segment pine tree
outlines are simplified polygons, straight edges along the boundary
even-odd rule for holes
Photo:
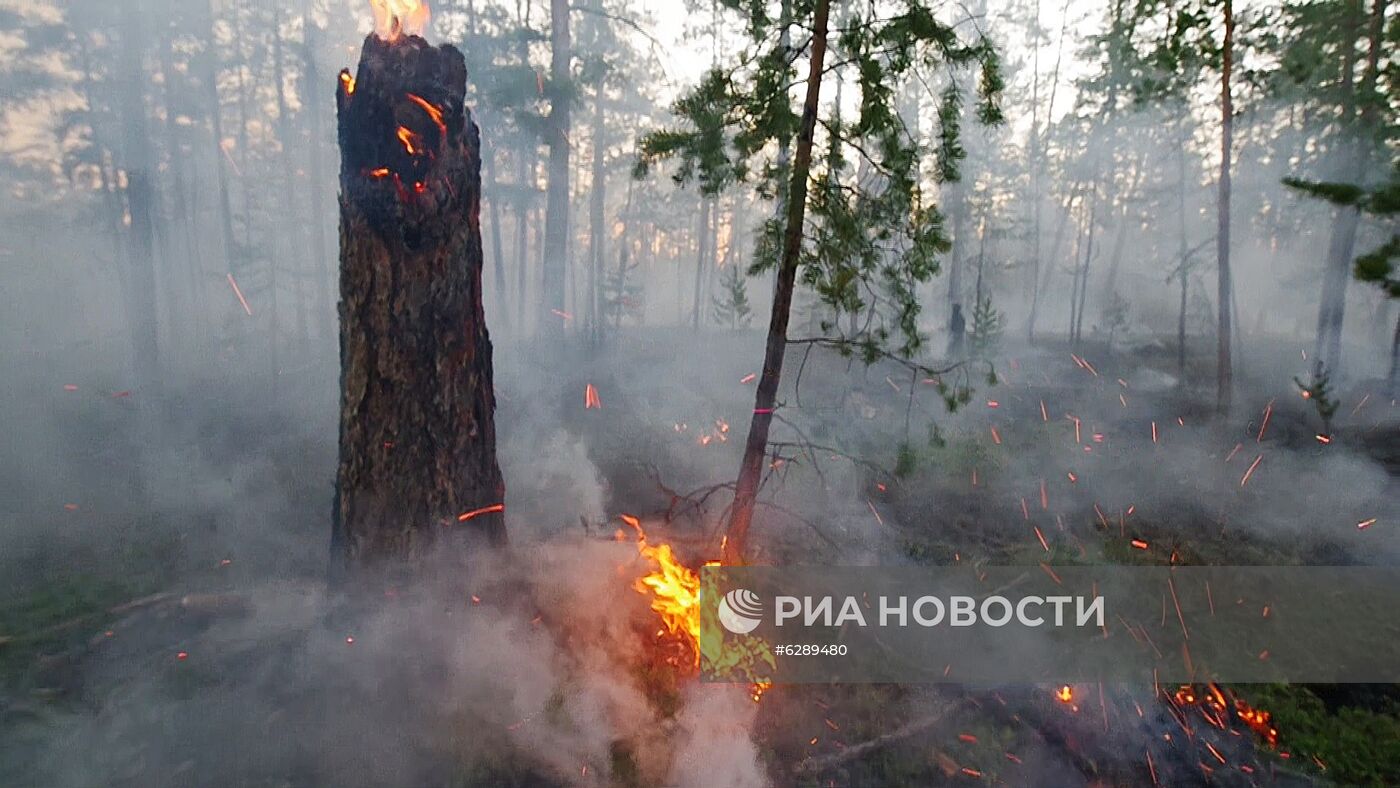
[[[747,327],[750,321],[752,312],[748,299],[746,281],[744,276],[737,265],[730,265],[725,268],[721,278],[722,293],[714,298],[714,317],[716,322],[722,325],[727,325],[732,329]]]
[[[988,125],[1002,121],[998,100],[1003,87],[997,52],[984,36],[965,42],[956,25],[943,22],[926,5],[909,0],[878,8],[852,7],[834,30],[829,27],[831,0],[784,4],[776,19],[765,2],[725,0],[724,6],[744,13],[745,31],[754,51],[732,68],[714,68],[674,106],[681,126],[644,137],[635,174],[641,178],[661,159],[678,161],[673,177],[678,183],[697,182],[703,192],[713,193],[736,181],[755,179],[761,194],[782,197],[784,212],[763,224],[753,257],[752,273],[776,270],[777,276],[763,367],[728,524],[724,558],[732,562],[742,560],[764,467],[788,338],[787,330],[798,277],[837,313],[863,312],[868,318],[853,334],[817,337],[813,340],[871,360],[892,353],[907,357],[919,350],[917,286],[938,271],[937,256],[949,249],[941,212],[925,195],[919,178],[922,153],[899,119],[894,90],[906,76],[923,68],[980,66],[975,115]],[[848,124],[821,102],[827,50],[835,38],[842,64],[856,71],[860,116]],[[954,79],[943,92],[937,170],[944,181],[956,180],[962,152],[956,119],[964,95]],[[876,188],[851,176],[844,165],[847,147],[862,157],[880,178]],[[787,91],[797,80],[793,63],[805,55],[808,68],[801,114],[794,111]],[[813,151],[819,127],[828,153],[814,166]],[[768,155],[794,140],[791,163]],[[789,28],[804,31],[805,44],[794,46],[786,34]]]
[[[990,360],[996,356],[1000,348],[1003,331],[1003,316],[993,307],[991,296],[986,296],[975,304],[972,315],[972,330],[969,339],[971,357],[980,360]]]

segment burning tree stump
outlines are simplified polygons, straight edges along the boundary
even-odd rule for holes
[[[492,350],[482,312],[479,133],[464,106],[466,70],[462,53],[450,45],[435,47],[416,35],[401,35],[396,20],[390,35],[371,34],[364,43],[356,75],[341,71],[337,93],[340,176],[340,289],[341,411],[338,470],[334,506],[333,553],[352,563],[366,564],[381,558],[413,558],[452,530],[470,530],[504,543],[503,484],[496,457]]]

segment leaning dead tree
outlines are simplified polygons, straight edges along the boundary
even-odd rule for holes
[[[342,71],[337,92],[340,155],[340,268],[341,418],[332,546],[337,558],[361,565],[385,558],[413,558],[449,533],[465,530],[486,535],[494,544],[504,542],[503,485],[496,457],[492,352],[482,308],[479,133],[464,106],[466,72],[463,54],[451,45],[431,46],[421,36],[404,34],[395,18],[386,31],[369,34],[355,75]]]

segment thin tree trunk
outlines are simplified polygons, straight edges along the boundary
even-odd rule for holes
[[[138,384],[146,393],[158,396],[161,388],[157,286],[155,267],[155,191],[150,179],[152,170],[144,94],[148,80],[143,68],[142,56],[144,44],[139,8],[126,15],[122,35],[122,70],[124,94],[120,112],[123,134],[122,166],[127,172],[127,207],[130,219],[126,247],[128,266],[126,304],[132,355],[132,371]],[[157,396],[143,397],[143,402],[154,402]]]
[[[317,282],[314,289],[316,301],[312,320],[316,324],[318,341],[323,343],[333,330],[334,302],[330,289],[335,276],[328,253],[325,226],[323,159],[323,112],[321,101],[323,95],[315,58],[315,34],[317,30],[312,21],[310,5],[304,14],[303,89],[307,94],[306,101],[310,138],[307,152],[309,181],[309,199],[311,212],[310,229],[311,246],[314,259],[311,271]]]
[[[487,187],[490,191],[489,208],[494,280],[498,318],[501,325],[508,329],[510,325],[509,307],[501,230],[500,191],[495,175],[495,154],[491,152],[482,156],[482,165]]]
[[[600,319],[600,291],[603,261],[605,255],[604,218],[606,177],[604,155],[605,114],[603,89],[601,81],[596,90],[593,130],[592,190],[590,196],[589,265],[587,284],[587,328],[595,344],[601,336]]]
[[[223,147],[224,132],[221,96],[218,83],[219,65],[214,43],[215,37],[215,17],[212,1],[209,7],[210,48],[206,59],[208,66],[204,81],[210,107],[211,127],[218,186],[221,236],[225,266],[230,273],[234,267],[235,245],[232,215],[229,178],[227,168],[226,151]]]
[[[527,167],[524,159],[525,151],[523,145],[518,153],[520,157],[517,168],[517,187],[519,191],[514,204],[514,215],[516,235],[515,243],[516,291],[516,307],[515,311],[519,333],[522,338],[528,334],[532,323],[526,319],[527,312],[529,253],[529,219],[530,213],[527,198]]]
[[[1233,108],[1230,80],[1232,75],[1234,21],[1232,0],[1224,0],[1224,17],[1225,28],[1222,52],[1221,109],[1222,126],[1221,141],[1221,164],[1219,184],[1217,252],[1218,260],[1218,278],[1217,309],[1218,313],[1217,346],[1217,411],[1222,415],[1228,414],[1231,406],[1233,387],[1233,374],[1231,353],[1232,339],[1231,315],[1232,289],[1230,262],[1230,217]]]
[[[285,95],[282,27],[278,13],[274,15],[272,34],[273,40],[273,69],[278,117],[276,125],[278,139],[281,149],[282,188],[280,197],[284,227],[278,234],[284,241],[283,250],[286,256],[273,264],[286,263],[291,275],[297,345],[304,349],[309,338],[305,282],[307,274],[303,267],[305,252],[302,236],[302,223],[295,218],[295,176],[297,156],[293,153],[293,138],[289,110]]]
[[[559,313],[564,312],[568,248],[570,199],[570,109],[568,95],[571,55],[569,0],[551,0],[551,42],[549,140],[550,149],[547,193],[546,224],[542,274],[544,303],[540,311],[543,333],[548,341],[563,338],[564,320]]]
[[[701,322],[702,289],[705,270],[708,259],[708,244],[710,237],[709,228],[713,201],[702,194],[701,199],[701,210],[698,218],[697,237],[697,253],[693,292],[692,323],[692,328],[698,328]]]
[[[1177,159],[1179,182],[1178,202],[1179,228],[1179,256],[1180,297],[1177,332],[1177,362],[1179,383],[1185,383],[1186,348],[1186,317],[1188,294],[1189,272],[1187,239],[1186,192],[1186,178],[1185,155],[1186,131],[1183,125],[1178,136]]]
[[[1392,341],[1391,352],[1391,362],[1388,380],[1389,394],[1393,399],[1400,391],[1396,384],[1400,382],[1400,315],[1398,315]]]
[[[1035,143],[1034,198],[1036,203],[1034,224],[1035,248],[1034,269],[1037,277],[1033,285],[1032,298],[1028,320],[1028,340],[1033,344],[1035,340],[1035,328],[1038,315],[1041,293],[1048,285],[1050,272],[1055,268],[1054,261],[1058,250],[1065,217],[1061,218],[1051,250],[1050,265],[1044,266],[1046,272],[1042,280],[1040,273],[1042,267],[1040,242],[1041,228],[1041,194],[1040,179],[1043,141],[1033,124],[1033,139]],[[1062,25],[1058,41],[1055,65],[1053,70],[1046,114],[1047,129],[1053,118],[1053,109],[1057,92],[1064,40],[1069,18],[1068,12],[1070,0],[1066,0],[1062,13]],[[1067,206],[1072,203],[1075,189],[1071,189],[1071,195]],[[1037,23],[1040,18],[1037,3]],[[1033,102],[1033,110],[1039,103]]]
[[[725,561],[732,564],[742,562],[767,455],[768,440],[787,343],[787,332],[803,235],[807,190],[826,50],[830,0],[816,0],[807,87],[788,196],[783,252],[778,274],[762,372],[758,385],[754,408],[738,478],[723,552]]]

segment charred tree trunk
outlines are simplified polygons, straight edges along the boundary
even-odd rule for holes
[[[337,93],[341,167],[340,221],[341,421],[332,551],[348,563],[367,564],[379,559],[416,557],[453,528],[486,534],[494,544],[504,543],[503,484],[496,458],[492,350],[483,316],[479,135],[464,106],[466,72],[463,55],[452,46],[433,47],[414,35],[386,42],[372,33],[366,40],[355,78],[343,71]]]

